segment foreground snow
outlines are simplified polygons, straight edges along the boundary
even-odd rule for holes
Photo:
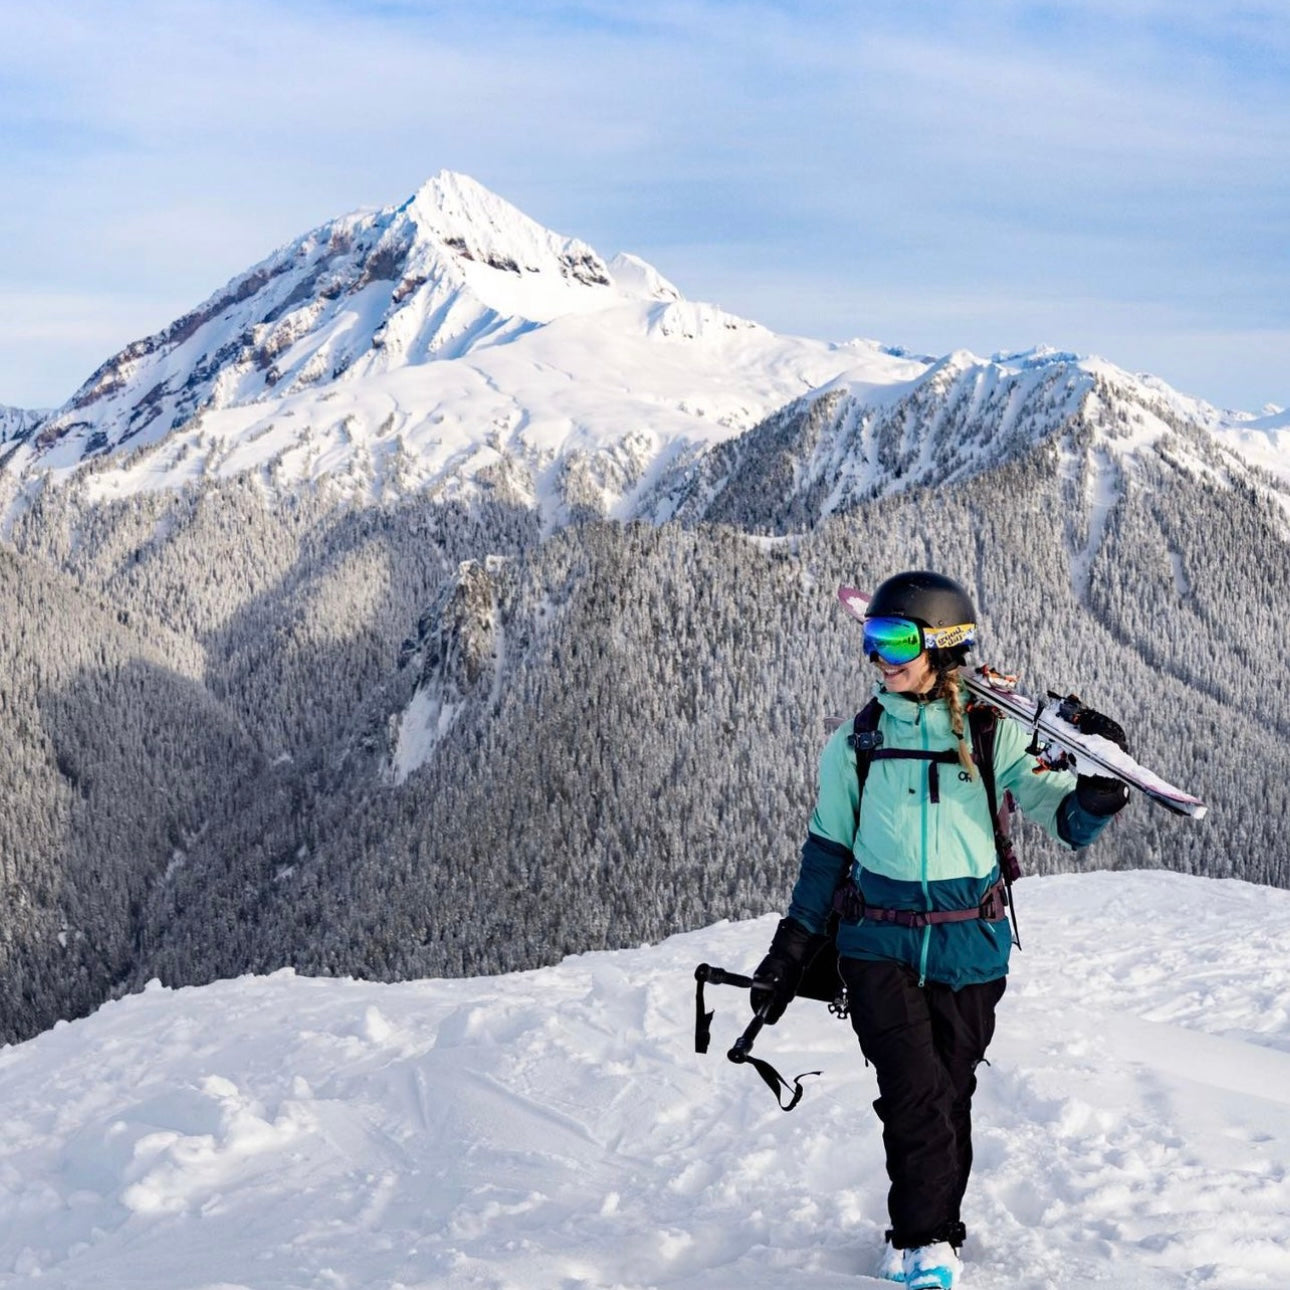
[[[677,1287],[692,1290],[878,1286],[866,1277],[882,1239],[885,1188],[871,1077],[848,1030],[817,1004],[801,1002],[757,1046],[788,1074],[822,1067],[798,1111],[784,1116],[751,1070],[733,1067],[721,1055],[746,1020],[746,995],[710,987],[715,1052],[693,1054],[693,966],[703,960],[747,971],[763,952],[774,918],[675,937],[660,947],[574,958],[552,969],[501,978],[380,985],[299,978],[288,972],[173,992],[155,988],[0,1054],[0,1284],[145,1290]],[[978,1097],[977,1170],[968,1200],[967,1288],[1044,1287],[1286,1287],[1290,1278],[1290,892],[1153,873],[1028,879],[1019,891],[1024,938]]]

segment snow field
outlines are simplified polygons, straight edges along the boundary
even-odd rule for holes
[[[887,1217],[875,1088],[847,1026],[803,1000],[756,1045],[786,1075],[821,1068],[797,1111],[785,1116],[753,1072],[723,1058],[748,1017],[745,992],[712,986],[713,1051],[693,1054],[694,966],[701,960],[748,972],[765,951],[774,917],[676,936],[658,947],[576,957],[550,969],[505,977],[386,985],[300,978],[288,971],[173,992],[156,987],[0,1053],[0,1286],[92,1287],[96,1290],[531,1290],[878,1287],[869,1277]],[[1028,878],[1018,890],[1023,939],[976,1101],[977,1166],[967,1203],[966,1289],[1290,1286],[1290,958],[1285,949],[1290,893],[1155,872]]]

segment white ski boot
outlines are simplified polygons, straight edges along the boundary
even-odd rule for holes
[[[888,1239],[884,1245],[882,1255],[874,1274],[877,1279],[894,1283],[904,1284],[906,1280],[904,1266],[904,1260],[905,1250],[894,1247]]]
[[[929,1245],[905,1250],[903,1264],[904,1280],[907,1290],[951,1290],[958,1285],[962,1270],[962,1264],[950,1242],[942,1241]]]

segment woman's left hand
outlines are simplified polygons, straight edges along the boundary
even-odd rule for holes
[[[1077,779],[1076,794],[1079,805],[1090,814],[1098,816],[1112,816],[1127,804],[1129,795],[1128,787],[1121,781],[1112,777],[1080,774]],[[1070,706],[1063,714],[1081,733],[1105,738],[1127,752],[1127,740],[1123,729],[1119,723],[1102,713],[1085,705],[1072,695],[1066,701]]]

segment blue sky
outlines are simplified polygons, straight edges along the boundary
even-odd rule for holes
[[[1290,405],[1290,12],[1284,0],[1228,4],[1148,0],[731,3],[726,0],[537,3],[299,0],[53,0],[0,6],[0,404],[61,404],[105,357],[165,324],[281,243],[347,210],[399,203],[441,167],[467,172],[546,225],[589,242],[604,255],[630,250],[653,263],[685,292],[784,331],[832,339],[866,336],[935,355],[960,347],[984,354],[1042,344],[1097,354],[1227,407]]]

